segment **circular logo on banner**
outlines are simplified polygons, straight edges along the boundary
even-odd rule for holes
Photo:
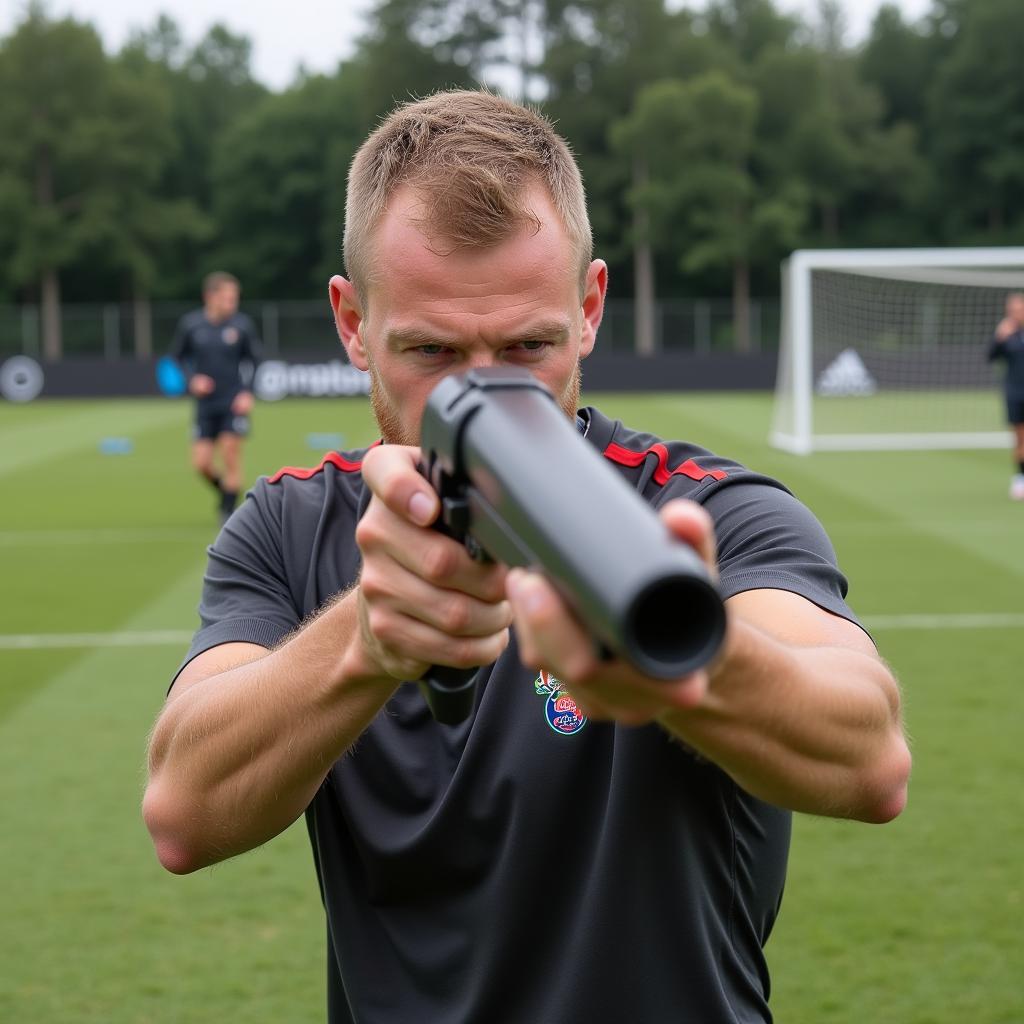
[[[7,359],[0,367],[0,395],[12,402],[28,402],[34,399],[41,393],[44,383],[44,372],[36,361],[26,356],[17,355]]]

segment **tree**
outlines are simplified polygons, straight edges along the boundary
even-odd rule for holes
[[[807,244],[856,244],[858,233],[874,230],[897,210],[908,210],[919,216],[928,186],[915,129],[905,123],[885,124],[884,104],[877,90],[858,79],[854,60],[845,52],[825,56],[818,50],[806,48],[765,51],[751,69],[750,81],[760,97],[757,149],[753,161],[755,175],[766,187],[778,189],[797,182],[811,201],[815,216],[803,241]],[[874,244],[894,244],[892,238],[883,242],[881,234]],[[901,232],[910,226],[901,222]]]
[[[222,238],[216,250],[217,260],[240,276],[248,292],[281,297],[305,297],[324,288],[324,270],[340,246],[341,228],[337,195],[344,196],[346,169],[366,127],[358,120],[358,79],[343,72],[332,78],[312,75],[281,94],[266,99],[223,134],[215,153],[213,210]]]
[[[162,15],[150,29],[134,34],[119,56],[118,62],[144,82],[162,90],[170,100],[164,121],[173,141],[152,192],[177,204],[177,213],[163,219],[169,231],[152,250],[154,294],[177,297],[195,292],[198,276],[212,267],[219,235],[213,213],[214,155],[224,134],[268,95],[267,90],[253,79],[251,68],[251,42],[215,23],[191,49],[185,45],[175,21]]]
[[[400,102],[444,88],[471,87],[474,83],[471,68],[473,52],[455,52],[447,43],[448,36],[432,29],[438,6],[435,0],[380,0],[369,12],[367,29],[359,41],[356,53],[343,69],[344,74],[356,76],[360,81],[358,116],[368,128]]]
[[[168,142],[161,94],[128,79],[109,62],[94,30],[71,19],[49,21],[41,8],[33,5],[21,25],[0,45],[0,90],[6,99],[0,109],[0,205],[3,240],[9,256],[8,273],[16,286],[36,286],[41,300],[44,357],[53,361],[62,355],[60,316],[61,271],[98,254],[107,263],[130,272],[138,282],[146,278],[145,262],[139,252],[139,240],[152,230],[151,220],[161,204],[147,195],[147,189],[155,183]]]
[[[1024,164],[1020,156],[1024,142],[1024,77],[1021,70],[1021,56],[1024,51],[1024,23],[1017,0],[972,0],[968,3],[950,4],[946,11],[947,19],[955,19],[948,55],[940,62],[929,99],[929,123],[932,156],[942,168],[942,202],[949,241],[962,241],[983,237],[995,241],[1015,239],[1024,223]]]
[[[614,127],[629,115],[638,91],[653,82],[671,77],[681,81],[730,62],[731,56],[714,38],[694,31],[693,16],[687,11],[668,12],[662,0],[588,0],[577,3],[549,3],[543,70],[549,88],[545,109],[574,147],[585,181],[596,248],[612,267],[614,281],[618,271],[632,271],[635,316],[634,345],[642,354],[654,350],[654,304],[660,275],[677,293],[681,286],[672,242],[653,242],[647,222],[648,210],[628,198],[649,188],[650,174],[644,151],[631,149],[628,130]]]
[[[798,29],[798,23],[795,18],[781,14],[770,0],[711,0],[704,16],[711,35],[720,41],[736,54],[742,64],[750,66],[767,50],[783,50],[790,46]]]
[[[648,179],[630,192],[630,203],[645,214],[643,220],[652,246],[668,248],[678,254],[679,268],[687,273],[731,269],[736,347],[741,351],[749,350],[750,269],[752,260],[768,251],[784,249],[796,238],[804,217],[804,196],[797,186],[767,194],[751,174],[750,163],[754,151],[758,106],[757,93],[719,71],[710,71],[687,82],[669,79],[646,87],[638,94],[631,114],[614,125],[613,134],[617,147],[643,161]],[[679,239],[687,240],[680,253]]]
[[[892,4],[882,4],[872,23],[869,36],[858,58],[859,78],[878,89],[885,102],[884,121],[889,124],[902,121],[914,125],[923,124],[926,113],[926,91],[921,84],[931,80],[933,47],[927,34],[904,22],[900,10]]]
[[[110,267],[126,281],[126,291],[132,298],[135,352],[140,359],[152,355],[150,296],[159,275],[161,258],[167,247],[181,243],[195,245],[209,239],[212,225],[191,197],[169,195],[159,187],[178,145],[172,131],[172,103],[163,81],[153,67],[133,67],[131,63],[119,58],[110,65],[111,84],[107,110],[118,131],[109,141],[111,158],[104,176],[104,188],[112,197],[105,219],[96,223],[93,245],[96,260]]]

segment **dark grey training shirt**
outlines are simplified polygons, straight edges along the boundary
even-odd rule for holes
[[[431,718],[416,686],[402,685],[348,755],[334,765],[306,812],[328,927],[329,1020],[334,1024],[662,1024],[742,1024],[770,1021],[768,976],[763,951],[781,900],[790,833],[790,814],[747,795],[718,767],[696,756],[654,724],[632,729],[584,719],[556,679],[522,668],[513,644],[478,682],[475,715],[458,727],[441,726]],[[360,562],[352,531],[366,500],[358,453],[328,455],[315,470],[285,470],[258,483],[212,546],[200,610],[202,622],[188,657],[230,640],[273,645],[357,576]],[[824,531],[807,509],[779,484],[693,446],[633,432],[590,408],[588,438],[654,507],[679,495],[700,501],[716,521],[723,595],[759,588],[786,589],[850,620],[845,582]]]
[[[239,312],[215,324],[207,318],[203,308],[184,315],[178,323],[171,353],[189,379],[196,374],[205,374],[213,379],[215,387],[211,394],[198,399],[198,405],[203,413],[227,412],[237,394],[249,386],[245,371],[250,379],[259,360],[259,341],[252,319]]]

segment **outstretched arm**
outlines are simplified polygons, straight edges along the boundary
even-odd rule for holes
[[[750,590],[728,600],[729,630],[722,655],[711,669],[668,684],[642,677],[624,663],[598,661],[591,643],[544,578],[516,571],[510,576],[509,589],[523,661],[546,669],[564,681],[587,716],[637,725],[654,721],[717,764],[748,792],[769,802],[798,811],[879,822],[894,818],[904,807],[910,759],[901,724],[899,691],[892,675],[860,628],[795,594],[778,590]],[[662,517],[678,538],[693,545],[714,567],[714,534],[709,516],[693,503],[676,501],[664,507]]]
[[[988,349],[988,361],[1004,358],[1006,353],[1005,342],[1019,329],[1017,323],[1012,319],[1006,316],[996,327]]]
[[[285,829],[303,812],[334,762],[366,726],[397,684],[381,677],[380,670],[360,657],[357,635],[356,598],[354,591],[335,603],[303,630],[272,652],[248,642],[223,644],[195,657],[180,674],[153,731],[149,749],[149,778],[142,810],[161,863],[172,872],[185,873],[254,848]]]
[[[459,544],[427,527],[439,510],[436,496],[416,470],[417,450],[385,446],[368,453],[362,475],[375,495],[355,534],[364,560],[360,583],[271,652],[255,644],[227,643],[198,655],[180,674],[152,732],[149,750],[149,778],[142,810],[161,862],[174,873],[188,872],[256,847],[284,829],[304,811],[334,763],[367,726],[401,680],[419,678],[431,663],[467,667],[494,662],[507,643],[511,612],[504,598],[504,569],[476,564]]]

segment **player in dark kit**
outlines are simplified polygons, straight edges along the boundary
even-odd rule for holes
[[[780,905],[793,811],[886,822],[904,807],[909,766],[897,684],[845,602],[846,585],[827,537],[811,513],[780,484],[690,444],[663,441],[578,405],[581,362],[594,347],[606,293],[607,267],[593,257],[581,179],[566,145],[539,114],[485,92],[441,93],[397,109],[366,141],[353,161],[347,196],[344,276],[329,282],[336,325],[351,362],[371,374],[371,397],[384,444],[328,455],[316,469],[286,469],[257,483],[210,550],[197,634],[152,733],[143,813],[162,865],[187,873],[261,845],[305,813],[328,924],[328,1017],[332,1024],[569,1024],[596,1022],[760,1024],[771,1020],[765,945]],[[694,549],[719,581],[729,622],[721,655],[709,668],[667,682],[649,678],[622,661],[602,658],[552,585],[540,574],[474,560],[463,546],[433,528],[440,500],[418,470],[420,420],[429,393],[448,374],[497,365],[530,369],[593,448],[659,514],[668,534]],[[480,669],[470,718],[456,726],[435,722],[415,685],[431,665]],[[580,496],[579,517],[600,517]]]
[[[219,511],[223,522],[235,508],[243,480],[242,441],[249,434],[253,395],[243,376],[243,368],[252,374],[258,361],[259,341],[251,319],[238,311],[240,288],[237,278],[222,271],[208,274],[203,283],[203,308],[187,314],[179,321],[171,353],[186,374],[188,390],[196,399],[196,412],[192,448],[192,466],[219,494]],[[222,464],[220,472],[214,464],[218,453]]]
[[[1010,498],[1024,502],[1024,293],[1014,292],[1007,296],[1005,304],[1005,315],[996,328],[990,344],[988,356],[990,361],[1002,360],[1006,363],[1004,383],[1007,420],[1014,433],[1014,457],[1016,471],[1010,482]]]

